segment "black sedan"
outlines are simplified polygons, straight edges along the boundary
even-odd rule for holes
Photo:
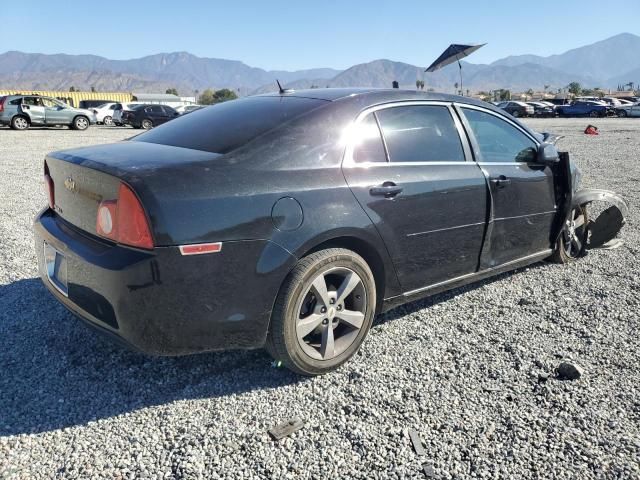
[[[149,129],[167,122],[179,116],[179,113],[171,107],[165,105],[147,104],[133,105],[132,110],[126,110],[122,112],[122,123],[140,129],[140,128]]]
[[[277,360],[302,375],[320,374],[338,367],[358,350],[376,314],[406,302],[548,258],[564,264],[582,255],[587,245],[587,203],[595,199],[612,201],[619,215],[610,215],[600,245],[614,238],[624,221],[624,202],[612,192],[574,190],[579,180],[578,170],[549,143],[500,109],[468,98],[401,90],[318,89],[245,98],[202,109],[124,142],[52,153],[45,158],[44,171],[50,203],[35,219],[36,250],[42,279],[56,298],[81,319],[126,344],[150,354],[173,355],[221,349],[266,347]]]

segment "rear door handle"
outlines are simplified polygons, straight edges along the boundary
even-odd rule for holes
[[[492,185],[493,185],[497,188],[503,188],[508,185],[511,184],[511,179],[510,179],[503,175],[500,175],[500,176],[496,178],[492,178],[490,181]]]
[[[371,187],[369,191],[371,195],[376,196],[383,196],[386,198],[392,198],[394,197],[403,191],[403,187],[398,186],[394,182],[386,181],[382,185]]]

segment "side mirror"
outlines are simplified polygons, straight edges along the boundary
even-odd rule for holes
[[[559,154],[557,149],[555,145],[548,143],[542,143],[538,149],[536,162],[541,164],[548,165],[552,165],[559,162]]]

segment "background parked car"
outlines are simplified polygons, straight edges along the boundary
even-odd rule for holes
[[[640,117],[640,102],[636,103],[632,103],[628,105],[623,105],[616,108],[616,115],[620,117]]]
[[[610,107],[604,103],[595,101],[576,101],[569,105],[558,106],[556,110],[560,116],[579,116],[600,117],[604,117],[608,114]]]
[[[102,100],[98,99],[99,100],[83,100],[79,102],[79,108],[84,109],[90,109],[98,107],[106,103],[110,103],[110,100],[106,99]]]
[[[185,106],[180,106],[174,109],[181,115],[182,115],[204,108],[204,105],[183,105]]]
[[[553,107],[546,104],[542,102],[525,102],[534,108],[534,115],[538,117],[551,117],[555,115],[555,111]]]
[[[178,112],[171,107],[165,105],[147,104],[143,104],[134,107],[132,111],[124,111],[122,115],[122,123],[133,126],[135,128],[140,128],[149,129],[162,124],[170,120],[179,116]]]
[[[534,107],[524,102],[516,101],[506,101],[498,104],[498,107],[506,111],[510,114],[515,117],[520,117],[533,116],[535,111],[534,112]]]
[[[97,107],[92,110],[96,116],[97,124],[112,125],[113,123],[113,117],[114,111],[118,103],[106,103]]]
[[[95,114],[89,110],[74,108],[56,99],[34,95],[8,95],[0,98],[0,124],[7,125],[16,130],[24,130],[32,126],[47,126],[66,125],[75,130],[84,130],[96,122]]]
[[[141,103],[116,103],[114,109],[112,117],[112,121],[114,125],[119,126],[123,125],[122,119],[122,115],[124,111],[130,111],[138,105],[141,105]]]

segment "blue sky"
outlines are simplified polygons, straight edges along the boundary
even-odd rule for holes
[[[45,53],[95,54],[115,59],[133,58],[160,52],[185,51],[201,56],[239,60],[257,68],[290,70],[317,67],[345,68],[357,63],[383,58],[426,66],[450,43],[489,43],[468,59],[475,63],[487,63],[507,55],[530,53],[544,55],[559,53],[624,32],[640,34],[640,5],[637,0],[619,0],[609,3],[591,0],[483,1],[469,0],[431,2],[427,0],[397,1],[325,0],[313,2],[295,1],[253,1],[141,0],[125,2],[120,0],[91,1],[59,0],[0,0],[0,53],[9,50]]]

